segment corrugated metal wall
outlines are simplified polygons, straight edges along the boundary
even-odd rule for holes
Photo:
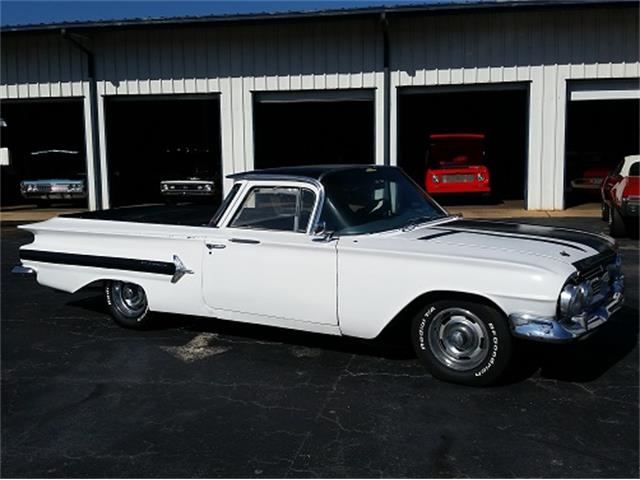
[[[530,112],[528,190],[528,208],[562,208],[564,183],[564,129],[567,80],[587,78],[640,78],[637,7],[621,8],[552,8],[546,11],[503,11],[391,17],[391,162],[396,163],[396,88],[413,86],[470,85],[486,83],[525,82],[530,88]],[[92,42],[97,64],[101,140],[105,138],[104,95],[220,94],[223,162],[225,174],[253,167],[253,132],[252,91],[374,88],[376,92],[376,162],[383,163],[383,108],[382,35],[377,19],[320,19],[297,22],[271,22],[260,25],[243,25],[172,27],[93,33]],[[21,34],[3,36],[0,99],[66,97],[87,95],[84,56],[57,34]],[[102,151],[103,191],[108,193],[105,142],[101,141]],[[85,112],[92,108],[85,100]],[[94,140],[87,134],[88,144]]]

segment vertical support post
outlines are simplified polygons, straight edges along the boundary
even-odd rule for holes
[[[383,141],[384,149],[384,165],[390,165],[390,106],[390,59],[389,36],[389,24],[386,12],[382,12],[380,18],[383,35],[383,125],[384,136]]]
[[[60,32],[63,38],[71,42],[74,46],[82,51],[86,55],[89,95],[89,109],[90,119],[89,123],[91,132],[91,160],[93,167],[92,183],[93,189],[93,204],[89,207],[98,209],[103,207],[102,194],[101,170],[99,148],[100,137],[98,129],[98,107],[97,90],[95,68],[95,61],[93,52],[83,45],[63,28]],[[85,107],[85,115],[87,109]]]

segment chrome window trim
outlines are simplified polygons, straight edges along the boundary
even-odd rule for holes
[[[245,200],[253,187],[265,186],[274,187],[290,187],[309,188],[315,195],[315,202],[313,211],[311,215],[305,232],[284,232],[302,234],[310,236],[319,222],[319,218],[324,204],[325,196],[323,185],[317,180],[309,177],[288,175],[252,174],[244,174],[233,178],[238,182],[242,182],[243,185],[237,193],[236,198],[228,207],[218,224],[220,228],[239,228],[237,227],[231,227],[229,224],[233,215]],[[283,232],[277,230],[261,229],[248,229],[249,230],[262,231]]]

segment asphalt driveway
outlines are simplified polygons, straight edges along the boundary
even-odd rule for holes
[[[621,240],[628,294],[626,306],[596,334],[581,343],[562,346],[521,344],[518,367],[504,385],[482,389],[457,386],[438,381],[425,372],[406,344],[382,344],[190,317],[163,316],[151,332],[134,332],[117,327],[106,313],[100,290],[87,290],[71,296],[38,286],[32,278],[8,274],[17,259],[17,246],[29,242],[29,235],[6,223],[2,225],[1,372],[1,476],[6,477],[520,477],[637,477],[639,472],[638,367],[638,240]],[[605,223],[589,218],[539,218],[531,222],[604,231]]]

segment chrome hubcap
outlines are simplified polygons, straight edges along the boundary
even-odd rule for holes
[[[431,352],[441,363],[454,370],[463,371],[472,369],[480,365],[485,359],[489,351],[489,335],[487,329],[477,316],[470,311],[459,308],[450,308],[438,313],[431,322],[428,331],[428,342]]]
[[[146,310],[147,306],[146,296],[144,291],[140,286],[130,283],[118,282],[114,282],[112,290],[112,299],[114,304],[122,314],[131,317],[136,317],[142,314]]]

